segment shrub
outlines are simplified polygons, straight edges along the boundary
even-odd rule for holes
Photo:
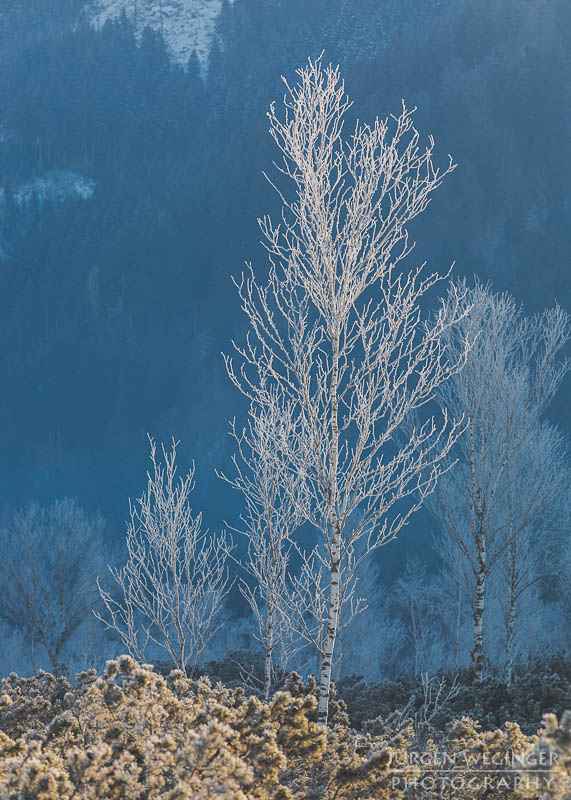
[[[408,800],[540,800],[566,800],[571,766],[571,711],[563,715],[559,724],[555,715],[546,715],[540,736],[527,736],[515,721],[486,731],[474,717],[450,713],[422,728],[421,737],[413,724],[414,693],[404,702],[411,679],[369,686],[356,679],[346,679],[346,696],[353,702],[376,698],[385,714],[363,724],[360,732],[351,727],[346,704],[333,689],[328,728],[317,726],[316,679],[303,680],[293,672],[269,702],[247,695],[242,687],[228,687],[204,677],[192,681],[179,669],[162,676],[149,665],[139,665],[127,655],[108,662],[102,676],[91,670],[78,674],[74,687],[67,679],[42,672],[27,680],[13,674],[3,681],[0,696],[0,800],[204,800],[215,797],[228,800]],[[478,701],[482,704],[514,701],[497,682],[491,681]],[[540,753],[554,754],[547,768],[536,766]],[[466,686],[462,703],[472,697],[473,687]],[[562,680],[550,683],[549,697]],[[389,707],[395,699],[402,710]]]
[[[432,726],[442,735],[451,720],[466,717],[477,719],[484,731],[498,729],[507,720],[516,721],[527,735],[533,735],[541,724],[542,716],[547,713],[561,715],[567,708],[571,708],[571,662],[565,654],[557,654],[545,660],[534,659],[519,664],[515,670],[512,686],[508,688],[504,682],[493,676],[489,676],[477,684],[470,669],[458,670],[459,691],[431,720]],[[344,678],[336,684],[338,693],[345,703],[351,723],[357,730],[362,730],[367,720],[379,717],[386,719],[396,710],[409,706],[412,715],[421,708],[424,698],[421,682],[408,675],[403,675],[393,681],[370,683],[360,676],[353,675]],[[450,686],[454,680],[455,672],[441,673]]]
[[[3,682],[2,701],[3,732],[0,736],[0,797],[7,800],[34,798],[41,800],[66,800],[70,798],[112,798],[182,800],[216,797],[237,800],[286,800],[290,798],[394,798],[401,798],[403,793],[391,791],[390,760],[410,742],[411,730],[392,740],[352,732],[341,704],[332,705],[334,725],[326,730],[316,724],[315,683],[304,684],[298,676],[290,676],[288,691],[280,692],[266,705],[240,688],[230,689],[203,678],[193,682],[177,669],[164,678],[147,665],[137,665],[129,656],[107,662],[105,673],[99,677],[93,670],[78,674],[76,687],[46,674],[25,681],[13,677]]]

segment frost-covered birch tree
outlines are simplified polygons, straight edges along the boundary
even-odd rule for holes
[[[523,480],[522,449],[532,436],[538,437],[539,421],[569,368],[569,361],[557,357],[568,338],[568,315],[558,306],[532,317],[525,317],[509,294],[497,294],[478,283],[470,290],[462,280],[451,291],[451,304],[456,313],[458,293],[471,309],[456,328],[444,331],[444,338],[452,356],[462,354],[466,338],[477,338],[463,370],[439,387],[438,398],[456,415],[466,415],[467,428],[455,452],[460,461],[439,483],[430,505],[461,554],[470,575],[470,597],[474,619],[472,661],[476,679],[482,679],[484,667],[484,635],[487,581],[498,563],[522,546],[527,532],[538,528],[539,520],[549,518],[554,493],[559,477],[537,468],[527,473],[529,479]],[[529,458],[542,458],[540,452],[533,453],[528,449]]]
[[[360,561],[396,537],[435,486],[445,458],[462,428],[462,422],[430,418],[411,431],[403,443],[396,443],[395,435],[411,412],[431,401],[438,386],[462,367],[465,351],[450,358],[442,336],[467,311],[460,292],[450,306],[442,304],[435,318],[421,321],[420,301],[442,277],[423,274],[423,267],[405,268],[402,262],[412,249],[406,225],[426,209],[433,191],[454,168],[451,158],[442,171],[434,165],[432,137],[423,145],[405,103],[397,116],[365,124],[358,121],[347,139],[343,136],[350,105],[337,67],[322,65],[320,59],[297,71],[298,84],[286,87],[283,116],[272,103],[268,115],[271,133],[283,157],[276,166],[284,188],[275,186],[282,200],[282,218],[278,225],[265,216],[259,223],[269,262],[268,279],[257,277],[252,267],[235,283],[251,327],[245,345],[235,345],[241,364],[237,369],[229,356],[225,360],[232,381],[255,402],[261,382],[276,385],[291,404],[312,456],[302,496],[303,514],[320,536],[322,548],[307,554],[302,567],[319,591],[318,601],[325,613],[319,681],[318,720],[323,725],[327,722],[330,683],[341,610]],[[355,511],[360,519],[355,527],[346,524]]]
[[[37,643],[44,647],[55,674],[62,670],[62,657],[74,636],[89,616],[98,598],[94,580],[100,565],[105,523],[99,514],[90,517],[72,498],[64,498],[45,508],[33,502],[24,509],[15,511],[2,531],[3,551],[0,557],[0,617],[13,628],[21,632],[32,647]]]
[[[569,500],[570,478],[566,442],[560,431],[544,421],[532,431],[515,456],[513,467],[506,471],[506,492],[505,501],[507,545],[500,561],[502,583],[505,588],[500,599],[503,615],[505,638],[505,679],[507,686],[511,685],[521,623],[520,607],[527,594],[540,582],[545,582],[554,569],[561,539],[571,523],[569,515]]]
[[[255,618],[258,630],[258,637],[264,651],[264,681],[262,692],[265,699],[269,698],[277,650],[285,657],[292,646],[292,629],[285,598],[287,591],[290,557],[293,544],[292,536],[300,522],[297,500],[303,473],[292,467],[299,459],[291,460],[292,449],[304,442],[296,428],[289,403],[283,403],[274,389],[261,396],[263,402],[251,403],[247,427],[241,430],[237,429],[235,421],[231,423],[230,433],[235,442],[237,451],[232,458],[235,474],[229,477],[221,471],[217,474],[243,495],[246,510],[240,517],[243,526],[233,529],[247,539],[247,561],[242,565],[251,580],[240,582],[239,587]]]
[[[453,539],[440,531],[434,538],[434,546],[443,563],[438,579],[442,589],[439,604],[444,616],[443,622],[448,642],[453,642],[453,646],[444,648],[453,656],[453,664],[456,669],[462,665],[464,653],[471,651],[467,641],[472,639],[470,625],[471,616],[473,612],[469,600],[471,596],[472,580],[472,575],[469,564]]]
[[[200,655],[216,631],[215,623],[231,585],[226,564],[229,546],[225,535],[211,536],[202,526],[202,514],[193,515],[189,499],[194,487],[194,467],[184,476],[177,477],[176,459],[177,443],[173,440],[170,453],[162,446],[162,461],[157,457],[155,441],[150,437],[152,469],[147,473],[147,489],[131,508],[126,537],[127,561],[122,568],[108,567],[117,587],[116,594],[98,584],[107,615],[95,614],[107,627],[116,633],[133,657],[143,662],[149,644],[165,651],[177,668],[193,673]]]
[[[441,614],[442,588],[434,578],[430,582],[426,565],[416,557],[409,562],[394,588],[394,602],[404,623],[408,642],[408,651],[411,652],[414,675],[418,677],[432,666],[430,658],[438,647],[437,643],[442,634],[440,629],[442,620]]]

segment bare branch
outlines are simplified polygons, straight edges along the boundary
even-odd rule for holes
[[[3,533],[4,549],[0,564],[0,616],[23,633],[28,640],[39,641],[45,649],[55,673],[62,669],[62,656],[72,637],[90,613],[97,599],[94,580],[102,547],[103,519],[98,515],[89,518],[73,499],[65,498],[46,508],[33,503],[25,509],[15,512]]]
[[[569,479],[560,435],[539,420],[571,365],[569,359],[558,359],[558,353],[569,337],[569,317],[558,307],[526,319],[509,294],[496,294],[478,282],[469,291],[465,281],[459,281],[450,295],[450,302],[454,308],[459,294],[471,308],[456,329],[444,332],[444,343],[453,356],[462,354],[466,337],[475,341],[464,369],[439,388],[438,399],[457,415],[465,415],[467,428],[456,449],[460,462],[440,482],[430,505],[459,554],[460,560],[448,549],[448,561],[471,576],[467,585],[474,616],[474,646],[472,656],[477,679],[483,676],[483,650],[487,581],[500,563],[506,573],[509,600],[506,612],[507,659],[506,676],[510,683],[517,600],[520,593],[529,587],[530,573],[524,566],[531,536],[536,543],[543,537],[542,531],[558,526],[562,513],[561,501],[567,497]]]
[[[239,432],[234,420],[231,424],[230,433],[235,442],[237,450],[232,459],[235,471],[232,478],[219,471],[217,475],[243,495],[246,511],[241,517],[242,528],[231,528],[246,538],[248,560],[245,564],[238,562],[248,575],[251,581],[240,581],[239,588],[256,620],[259,640],[265,653],[265,675],[263,694],[267,700],[270,692],[276,651],[285,663],[292,654],[292,630],[284,599],[288,584],[290,555],[293,544],[291,537],[303,518],[300,502],[300,484],[304,479],[305,457],[301,451],[304,442],[291,411],[291,402],[284,401],[273,387],[264,395],[264,402],[251,403],[247,428]]]
[[[166,651],[174,664],[179,668],[193,673],[200,655],[216,631],[215,621],[221,610],[223,601],[231,586],[226,563],[231,544],[224,534],[215,537],[202,530],[201,514],[194,516],[188,499],[194,487],[194,465],[185,477],[177,478],[175,465],[177,442],[173,439],[170,453],[162,445],[162,462],[157,459],[155,441],[150,437],[152,470],[148,474],[147,490],[130,508],[130,519],[127,530],[127,563],[120,569],[108,567],[119,588],[119,600],[99,586],[108,616],[95,615],[110,629],[116,632],[133,657],[144,662],[147,647],[152,644]]]
[[[463,367],[469,343],[452,355],[445,343],[445,335],[469,311],[461,290],[453,289],[454,302],[441,305],[434,319],[421,321],[420,302],[429,290],[449,276],[424,275],[422,267],[406,272],[400,263],[412,250],[406,226],[429,205],[431,194],[455,167],[451,159],[441,171],[433,162],[434,139],[423,146],[404,102],[399,115],[367,124],[358,122],[348,138],[344,138],[345,117],[350,106],[337,66],[323,66],[319,58],[297,72],[298,83],[288,86],[281,116],[273,103],[268,113],[271,134],[282,156],[275,185],[283,204],[279,225],[266,216],[258,221],[269,262],[267,282],[259,281],[252,268],[235,283],[251,328],[244,344],[234,344],[239,364],[226,355],[226,366],[231,380],[253,402],[263,406],[270,385],[289,403],[295,430],[307,440],[303,452],[310,453],[298,504],[321,538],[321,547],[303,554],[301,575],[294,580],[288,599],[291,609],[296,605],[302,633],[321,655],[319,720],[326,721],[331,673],[342,605],[357,601],[353,595],[356,567],[372,552],[395,538],[436,485],[445,457],[465,426],[461,419],[423,422],[400,448],[395,437],[411,413],[432,401],[439,386]],[[290,183],[291,193],[277,185],[282,180]]]

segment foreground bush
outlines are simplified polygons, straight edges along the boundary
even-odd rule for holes
[[[27,680],[14,674],[3,681],[0,703],[0,800],[107,800],[114,797],[129,800],[205,800],[210,797],[231,800],[351,800],[417,800],[440,797],[476,800],[539,798],[550,800],[565,799],[571,759],[571,713],[559,723],[549,716],[541,738],[525,736],[516,723],[506,723],[504,730],[481,731],[477,722],[466,717],[451,722],[444,733],[420,740],[411,721],[397,714],[374,720],[363,733],[351,729],[343,704],[333,697],[331,724],[326,730],[316,724],[315,681],[304,683],[294,674],[287,679],[285,689],[265,704],[238,688],[230,689],[203,678],[193,682],[177,670],[164,677],[148,665],[138,666],[129,656],[109,661],[102,677],[91,671],[78,674],[77,685],[43,672]],[[500,791],[496,784],[508,756],[542,753],[558,755],[547,771],[537,769],[537,759],[515,771],[506,767]]]
[[[71,798],[164,798],[170,800],[210,798],[277,800],[302,797],[345,798],[401,796],[387,793],[390,787],[389,765],[393,748],[403,750],[409,740],[402,732],[391,742],[380,737],[357,737],[342,723],[325,732],[314,721],[316,702],[312,692],[293,680],[292,691],[280,692],[267,705],[240,690],[211,685],[206,678],[193,683],[177,670],[165,678],[155,673],[150,665],[138,666],[129,656],[110,661],[102,678],[93,671],[79,674],[75,690],[66,680],[43,673],[31,680],[13,675],[3,682],[0,731],[0,797],[13,799],[64,800]],[[52,718],[47,711],[52,702],[54,711]]]

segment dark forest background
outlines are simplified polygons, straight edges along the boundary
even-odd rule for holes
[[[412,258],[442,272],[455,260],[455,274],[491,280],[494,290],[509,290],[531,313],[557,302],[571,310],[571,6],[567,0],[413,0],[347,3],[342,0],[238,0],[223,5],[208,63],[175,64],[158,31],[135,31],[125,16],[95,31],[76,0],[0,0],[0,366],[0,466],[3,506],[74,495],[87,510],[100,509],[108,521],[108,540],[122,539],[129,498],[143,490],[149,432],[159,439],[180,438],[181,469],[193,459],[197,462],[196,504],[214,529],[239,513],[233,493],[214,476],[214,467],[224,468],[231,452],[227,421],[244,413],[244,403],[227,379],[221,355],[247,329],[231,279],[248,259],[264,270],[256,218],[279,210],[278,199],[261,174],[276,155],[264,115],[270,101],[282,97],[281,73],[293,81],[295,67],[324,50],[326,59],[341,63],[355,111],[364,120],[400,111],[401,98],[417,106],[416,127],[435,136],[442,164],[450,151],[459,165],[412,231],[418,244]],[[381,555],[383,563],[401,562],[403,551],[430,547],[431,520],[420,515],[413,527]],[[57,174],[76,174],[95,188],[91,197],[81,200],[73,190],[49,191],[50,180]],[[550,418],[569,434],[569,378],[550,409]]]

